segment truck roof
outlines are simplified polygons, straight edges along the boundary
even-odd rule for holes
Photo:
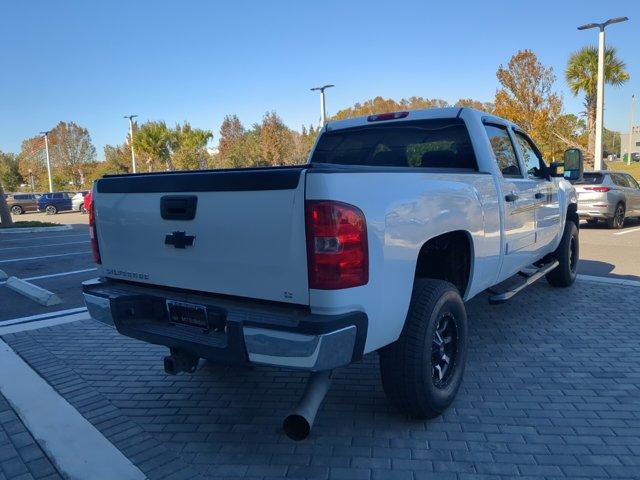
[[[407,115],[400,118],[384,120],[385,123],[429,119],[452,118],[458,117],[464,110],[466,114],[470,113],[478,117],[482,120],[486,120],[512,126],[520,128],[516,124],[497,116],[468,107],[449,107],[445,108],[437,108],[413,110],[406,111]],[[341,120],[331,121],[326,124],[325,129],[329,131],[355,127],[372,123],[369,119],[370,115]]]

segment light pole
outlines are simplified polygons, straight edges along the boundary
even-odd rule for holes
[[[129,123],[130,143],[132,162],[132,171],[135,175],[136,171],[136,163],[133,142],[133,119],[137,117],[139,115],[128,115],[130,116],[126,116],[122,117],[125,118],[129,119]]]
[[[609,25],[616,23],[620,23],[628,20],[628,17],[618,17],[609,19],[602,23],[590,23],[578,27],[578,30],[584,30],[594,28],[599,28],[598,63],[597,93],[596,100],[596,131],[594,159],[594,170],[600,170],[602,167],[602,146],[603,124],[604,88],[604,68],[605,46],[605,28]]]
[[[336,86],[332,84],[328,84],[320,87],[316,87],[309,89],[312,91],[320,91],[320,98],[321,120],[321,127],[325,126],[326,120],[326,112],[325,99],[325,95],[324,90]]]
[[[51,131],[44,131],[39,133],[44,136],[45,141],[46,159],[48,177],[49,189],[49,193],[53,192],[51,169],[49,150],[48,139],[48,135]]]
[[[631,159],[633,144],[633,131],[634,115],[635,99],[635,95],[632,95],[630,113],[630,122],[629,133],[627,163],[629,166],[631,163]]]
[[[33,193],[35,192],[34,177],[32,169],[28,169],[28,172],[30,184],[32,192]]]

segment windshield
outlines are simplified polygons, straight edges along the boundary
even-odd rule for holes
[[[582,180],[571,180],[571,184],[585,184],[589,185],[598,184],[602,184],[604,179],[604,174],[598,173],[594,173],[584,172]]]
[[[466,126],[462,119],[448,119],[426,120],[373,124],[334,131],[325,132],[320,139],[314,151],[311,163],[319,163],[390,167],[419,167],[468,169],[477,170],[477,163]]]

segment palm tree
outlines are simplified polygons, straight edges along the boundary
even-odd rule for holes
[[[586,112],[588,134],[588,153],[591,158],[595,158],[595,131],[598,63],[598,49],[594,46],[587,46],[571,54],[565,72],[566,79],[573,94],[577,96],[580,92],[584,92],[584,104]],[[606,46],[604,71],[605,83],[616,86],[624,84],[631,77],[625,70],[626,66],[624,62],[616,57],[616,48]]]

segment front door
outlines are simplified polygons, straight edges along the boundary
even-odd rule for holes
[[[536,238],[535,231],[535,184],[524,177],[516,155],[514,146],[506,126],[490,123],[485,126],[498,167],[501,173],[500,184],[500,194],[504,199],[504,210],[503,219],[504,240],[502,244],[503,260],[499,277],[500,281],[516,273],[525,266],[535,261],[534,255]]]
[[[525,177],[531,186],[536,220],[536,249],[539,258],[554,250],[558,236],[562,234],[561,229],[561,217],[560,204],[558,196],[558,184],[545,175],[546,166],[543,162],[542,156],[537,148],[527,135],[515,129],[514,134],[524,172]]]

